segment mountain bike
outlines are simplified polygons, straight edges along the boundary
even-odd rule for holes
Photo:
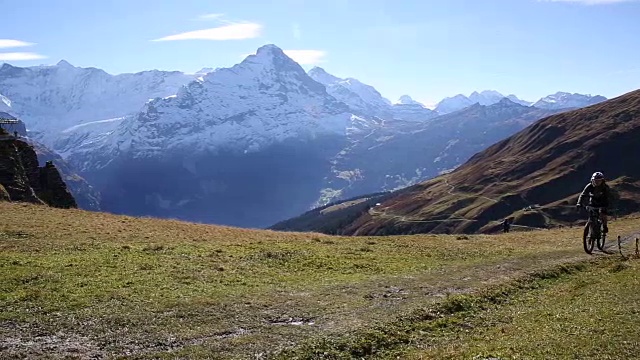
[[[594,247],[594,243],[597,243],[598,249],[602,251],[604,247],[606,235],[603,230],[603,224],[600,215],[600,210],[604,208],[602,207],[585,206],[585,208],[589,214],[589,218],[585,226],[583,234],[583,243],[584,249],[587,254],[591,254]]]

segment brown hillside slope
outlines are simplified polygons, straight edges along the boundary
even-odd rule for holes
[[[453,172],[400,191],[352,223],[343,233],[351,235],[379,235],[390,234],[460,232],[465,233],[494,231],[500,219],[513,216],[517,225],[541,227],[575,221],[584,216],[573,208],[578,194],[586,184],[594,171],[603,171],[619,199],[614,206],[619,215],[640,210],[640,89],[593,106],[548,117],[477,154]],[[533,206],[534,211],[523,211],[528,206]]]

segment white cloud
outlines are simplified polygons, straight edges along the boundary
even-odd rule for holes
[[[292,23],[292,29],[293,37],[298,40],[300,40],[302,36],[300,26],[298,23],[294,23],[293,25]]]
[[[35,53],[29,52],[11,52],[7,53],[0,53],[0,61],[22,61],[31,60],[44,59],[48,57],[46,56]]]
[[[224,16],[224,14],[220,13],[212,13],[210,14],[206,14],[198,16],[197,20],[211,20],[218,19]]]
[[[323,58],[326,56],[326,52],[321,50],[282,50],[285,54],[298,63],[302,65],[317,64],[323,62]]]
[[[581,4],[586,5],[600,5],[611,4],[627,2],[634,2],[639,0],[537,0],[540,2],[564,2]]]
[[[237,40],[255,38],[261,36],[262,25],[255,23],[246,22],[242,23],[235,23],[219,27],[193,31],[168,36],[153,40],[151,41],[166,41],[189,40]]]
[[[31,43],[18,40],[8,39],[0,39],[0,48],[5,48],[26,47],[34,45],[36,44],[32,43]]]

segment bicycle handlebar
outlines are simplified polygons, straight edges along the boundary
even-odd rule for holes
[[[587,205],[586,207],[585,205],[585,209],[590,210],[597,210],[603,209],[607,208],[603,206],[599,207],[596,207]]]

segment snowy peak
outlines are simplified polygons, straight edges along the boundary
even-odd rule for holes
[[[65,60],[63,59],[64,60],[60,60],[56,65],[56,67],[67,68],[75,68],[75,67]]]
[[[469,97],[461,94],[451,97],[447,97],[437,104],[435,110],[441,114],[445,114],[460,110],[472,105],[477,104],[487,106],[499,103],[505,98],[507,98],[514,103],[526,106],[530,106],[530,103],[519,99],[514,95],[505,96],[499,92],[494,90],[485,90],[480,92],[475,91],[471,93]]]
[[[546,109],[578,108],[596,104],[603,101],[607,100],[607,98],[599,95],[594,96],[575,93],[572,94],[567,92],[558,92],[542,98],[532,105],[535,107]]]
[[[342,83],[348,85],[346,86],[359,95],[366,101],[372,103],[382,103],[387,105],[391,105],[390,101],[382,96],[374,87],[363,83],[356,79],[352,78],[346,78]]]
[[[308,74],[312,79],[324,85],[327,89],[328,93],[340,101],[346,104],[355,112],[367,115],[378,116],[383,116],[388,115],[391,107],[391,102],[385,98],[372,86],[365,84],[354,78],[349,78],[343,79],[330,74],[320,67],[313,67]]]
[[[520,99],[515,95],[513,94],[511,94],[505,97],[515,103],[525,106],[529,106],[533,103],[528,101]]]
[[[471,100],[462,94],[459,94],[452,97],[448,97],[439,102],[436,106],[434,110],[440,114],[446,114],[460,110],[465,108],[474,104]]]
[[[217,70],[217,67],[216,69],[208,67],[205,67],[196,72],[194,75],[198,76],[202,76],[208,74]]]
[[[438,115],[432,110],[428,109],[422,104],[414,100],[409,95],[404,95],[394,104],[384,97],[372,86],[365,84],[354,78],[347,78],[343,79],[328,73],[323,68],[315,67],[308,72],[309,76],[326,87],[328,93],[341,102],[346,104],[355,113],[367,116],[374,116],[382,118],[406,121],[423,121]]]
[[[268,57],[286,57],[283,50],[281,49],[277,46],[273,44],[267,44],[262,46],[257,49],[256,54],[257,56]]]
[[[285,54],[284,51],[275,45],[271,44],[262,46],[257,49],[256,53],[248,56],[242,63],[260,64],[275,67],[281,66],[284,67],[298,67],[302,69],[296,62]]]
[[[202,81],[198,80],[189,84],[189,86],[181,91],[198,92],[201,86],[215,84],[216,91],[232,87],[240,87],[245,88],[247,92],[253,91],[262,92],[269,90],[278,91],[283,94],[291,91],[314,94],[323,97],[328,97],[325,87],[308,76],[302,67],[284,53],[281,49],[274,45],[266,45],[259,48],[256,53],[248,56],[240,63],[230,68],[223,68],[202,77]],[[240,104],[245,102],[236,99]]]
[[[595,104],[605,100],[606,97],[577,94],[573,94],[565,92],[559,92],[545,97],[541,99],[534,104],[528,101],[520,99],[515,95],[511,94],[506,97],[500,93],[494,90],[486,90],[481,92],[473,91],[468,98],[461,94],[443,99],[440,103],[438,103],[435,109],[439,114],[445,114],[460,110],[474,104],[487,105],[495,104],[506,98],[512,102],[524,106],[534,106],[539,108],[553,110],[567,108],[579,108]]]
[[[323,85],[315,81],[296,63],[274,45],[262,47],[239,64],[210,73],[183,86],[176,95],[155,99],[147,103],[141,112],[122,121],[112,137],[105,139],[106,153],[113,152],[117,148],[146,156],[162,149],[175,148],[208,151],[223,147],[235,150],[252,152],[286,139],[312,137],[322,134],[345,136],[351,119],[348,107],[329,95]]]
[[[75,67],[64,59],[54,65],[23,67],[17,67],[5,64],[0,69],[0,94],[4,95],[0,101],[6,107],[10,105],[12,113],[24,120],[30,130],[36,134],[37,140],[53,147],[62,130],[84,123],[119,117],[139,111],[149,99],[176,94],[180,87],[194,79],[194,75],[187,75],[183,73],[154,70],[130,74],[111,75],[100,69]]]
[[[419,105],[424,107],[425,106],[421,103],[413,99],[408,95],[402,95],[396,102],[395,104],[404,105]]]
[[[285,54],[283,50],[272,44],[268,44],[257,49],[256,53],[248,56],[240,63],[230,68],[221,69],[208,75],[214,76],[219,73],[227,73],[237,71],[244,72],[251,77],[250,73],[256,76],[256,72],[262,73],[263,76],[268,76],[270,71],[274,74],[286,72],[293,73],[297,76],[307,78],[308,76],[302,67],[296,62]]]
[[[473,103],[478,103],[481,105],[489,105],[494,104],[500,101],[505,96],[494,90],[485,90],[479,93],[475,91],[469,96],[469,100]]]
[[[335,76],[330,74],[320,67],[315,66],[309,71],[308,75],[315,80],[326,86],[336,84],[343,80]]]
[[[27,71],[28,68],[22,68],[6,63],[5,63],[0,66],[0,80],[2,77],[13,76],[19,76]],[[2,92],[1,88],[0,92]],[[7,95],[7,93],[4,94]]]
[[[528,105],[524,105],[513,101],[507,97],[502,97],[497,103],[488,106],[490,107],[503,108],[523,108],[528,107]]]
[[[409,95],[402,95],[392,107],[393,118],[397,120],[418,122],[422,122],[438,115],[435,111],[427,108],[421,103],[414,100]]]

